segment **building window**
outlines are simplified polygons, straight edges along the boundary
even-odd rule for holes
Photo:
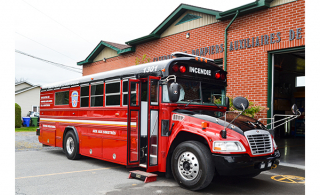
[[[80,97],[80,107],[88,107],[89,105],[89,85],[85,86],[81,86]]]
[[[105,92],[106,102],[106,106],[120,106],[120,81],[110,81],[105,84]]]
[[[56,92],[55,95],[55,105],[68,105],[69,103],[69,91],[64,91],[62,92]]]
[[[35,112],[39,112],[39,106],[32,106],[32,111]]]
[[[103,105],[103,88],[104,84],[102,83],[94,83],[96,84],[91,84],[91,102],[90,106],[93,107],[102,107]]]

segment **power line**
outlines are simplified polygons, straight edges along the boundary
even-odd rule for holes
[[[75,61],[76,61],[76,60],[66,55],[55,50],[40,43],[30,38],[28,38],[28,37],[17,32],[14,32],[26,38],[39,44],[43,46],[56,52],[69,58]]]
[[[51,17],[41,11],[30,4],[23,0],[21,0],[30,6],[43,14],[55,22],[60,25],[74,34],[78,36],[87,42],[87,43],[92,44],[92,43],[82,37],[68,28],[57,21]]]
[[[53,65],[58,67],[63,68],[67,70],[72,71],[79,73],[83,73],[77,70],[82,70],[82,69],[69,66],[63,64],[57,63],[50,61],[34,56],[18,50],[15,50],[15,52],[20,54],[25,55],[32,58],[37,59],[42,61]]]

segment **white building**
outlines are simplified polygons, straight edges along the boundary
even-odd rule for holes
[[[19,104],[21,108],[21,116],[23,117],[27,116],[28,112],[30,111],[39,112],[40,98],[40,86],[36,85],[34,85],[26,81],[21,81],[23,82],[19,82],[15,83],[15,103]]]

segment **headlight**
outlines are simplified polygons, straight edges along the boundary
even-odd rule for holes
[[[243,145],[238,141],[215,141],[213,144],[213,151],[230,152],[244,152],[246,151]]]
[[[274,149],[277,149],[277,145],[274,139],[273,137]]]

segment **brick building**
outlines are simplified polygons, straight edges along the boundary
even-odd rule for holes
[[[170,54],[177,51],[181,51],[214,59],[218,65],[223,66],[228,73],[228,81],[227,94],[233,96],[244,96],[251,100],[270,109],[260,114],[260,117],[269,117],[275,114],[288,114],[293,103],[297,104],[300,109],[304,114],[304,107],[305,89],[304,85],[305,67],[305,0],[258,0],[257,1],[223,12],[214,10],[210,8],[204,8],[183,4],[178,7],[160,24],[148,35],[129,41],[124,44],[119,44],[105,41],[101,41],[85,60],[77,63],[83,66],[83,75],[87,75],[134,65],[137,57],[141,59],[144,54],[153,61],[163,60],[171,58]],[[304,135],[304,126],[296,122],[283,128],[278,134],[285,135]]]

